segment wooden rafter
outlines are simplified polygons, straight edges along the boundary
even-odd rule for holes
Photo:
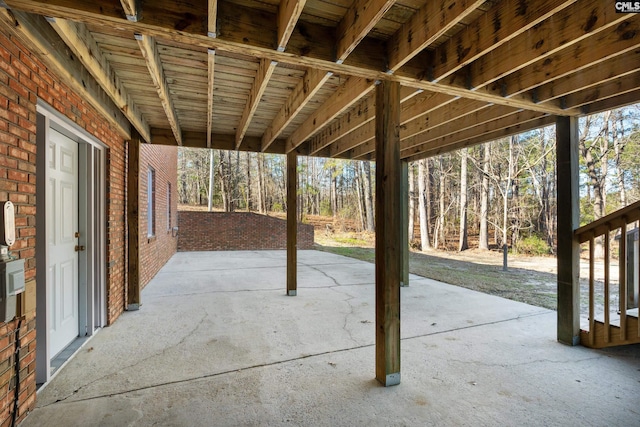
[[[634,92],[640,85],[640,72],[636,71],[626,79],[613,79],[606,82],[585,90],[575,92],[564,97],[563,101],[567,106],[572,108],[585,106],[597,100],[601,101],[610,98],[615,98],[630,92]]]
[[[353,104],[373,90],[374,86],[374,82],[364,79],[351,77],[319,108],[288,138],[286,149],[287,153],[297,148],[299,145],[340,114],[349,109]]]
[[[207,19],[207,35],[213,38],[217,37],[217,8],[218,0],[208,0]]]
[[[277,51],[284,52],[287,44],[294,30],[296,24],[307,0],[281,0],[279,6],[277,20],[278,25],[277,32]]]
[[[471,63],[469,68],[470,82],[470,87],[481,87],[522,68],[544,57],[578,42],[599,32],[607,29],[629,18],[629,14],[617,14],[599,0],[583,0],[568,7],[557,13],[553,20],[547,20],[536,26],[512,40],[508,45],[504,44],[493,49],[491,55],[486,55]]]
[[[454,37],[450,39],[433,51],[431,64],[432,72],[431,78],[435,81],[439,81],[459,70],[493,49],[507,42],[528,30],[564,8],[576,2],[578,0],[544,0],[537,3],[535,7],[522,7],[522,0],[506,0],[498,3]]]
[[[207,147],[210,148],[212,147],[212,141],[213,109],[214,105],[213,100],[214,96],[214,92],[215,58],[215,50],[211,49],[212,50],[208,50],[208,81],[207,104]]]
[[[414,161],[429,157],[435,156],[467,147],[485,143],[502,138],[507,137],[551,125],[555,122],[556,116],[548,115],[533,112],[532,114],[540,117],[535,117],[530,120],[524,120],[511,126],[497,129],[491,132],[480,134],[467,139],[463,139],[451,144],[445,144],[409,157],[405,157],[401,152],[401,156],[407,161]]]
[[[308,69],[303,78],[295,88],[270,125],[263,134],[261,151],[265,151],[290,123],[330,77],[331,73],[313,69]]]
[[[239,123],[236,134],[236,149],[238,149],[256,111],[270,79],[278,63],[276,62],[264,59],[260,59],[259,65],[254,83],[245,106],[245,108]]]
[[[120,0],[126,16],[128,20],[136,22],[142,19],[140,0]]]
[[[73,8],[60,3],[64,0],[52,0],[48,3],[38,0],[7,0],[8,4],[30,12],[71,19],[76,21],[101,25],[114,25],[131,31],[165,39],[191,47],[210,48],[231,53],[267,59],[280,63],[326,70],[337,74],[374,80],[396,81],[405,86],[490,102],[501,105],[505,105],[553,114],[568,115],[580,115],[580,111],[566,110],[553,103],[542,105],[537,104],[526,94],[505,98],[500,89],[471,90],[465,87],[421,79],[422,71],[409,70],[405,72],[391,75],[381,70],[380,66],[371,55],[358,56],[358,65],[336,64],[329,55],[303,56],[294,53],[280,52],[268,47],[270,41],[259,39],[256,44],[248,44],[242,41],[247,38],[243,31],[231,29],[223,37],[211,38],[205,35],[175,30],[176,22],[161,21],[150,24],[151,18],[147,16],[144,24],[140,22],[130,22],[120,17],[108,14],[99,9],[92,10]],[[325,42],[307,48],[317,52],[326,52]],[[89,8],[87,3],[82,6]],[[258,20],[264,22],[264,17]]]
[[[19,11],[13,11],[0,7],[0,18],[3,24],[14,29],[24,44],[31,47],[33,51],[39,54],[46,66],[53,70],[66,81],[68,85],[105,117],[114,128],[127,140],[131,138],[131,127],[126,117],[102,89],[88,71],[65,50],[57,49],[60,43],[60,38],[43,17],[29,15]]]
[[[148,69],[157,91],[175,138],[178,145],[182,145],[182,133],[178,119],[170,94],[168,84],[165,77],[156,42],[154,38],[146,35],[141,35],[137,34],[136,38],[146,62]]]
[[[336,61],[341,64],[347,57],[373,28],[397,0],[355,0],[340,22],[337,27]]]
[[[483,4],[485,0],[475,0],[467,2],[456,0],[448,0],[444,2],[436,1],[427,1],[424,6],[413,15],[410,21],[399,29],[388,42],[389,62],[389,70],[395,71],[427,47]]]
[[[150,142],[150,129],[148,124],[122,84],[111,68],[110,64],[91,34],[84,25],[61,19],[51,19],[49,23],[72,51],[80,60],[84,66],[137,130],[145,141]]]

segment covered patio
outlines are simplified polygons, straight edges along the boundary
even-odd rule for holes
[[[598,350],[557,345],[555,312],[413,276],[409,287],[401,288],[403,386],[390,389],[380,388],[372,374],[375,349],[375,281],[373,264],[318,251],[298,251],[298,297],[288,299],[281,290],[286,277],[286,251],[235,251],[177,253],[142,292],[144,306],[138,311],[124,313],[116,323],[93,336],[38,394],[37,406],[21,426],[56,425],[192,425],[634,425],[638,419],[637,392],[640,381],[640,347],[632,346]]]

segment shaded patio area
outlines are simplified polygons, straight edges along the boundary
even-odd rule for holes
[[[318,251],[298,251],[298,296],[285,296],[286,251],[237,251],[177,253],[143,291],[141,310],[123,314],[117,322],[92,338],[39,394],[35,411],[26,419],[22,426],[59,425],[162,425],[167,426],[266,425],[635,425],[640,414],[637,392],[640,385],[640,345],[602,351],[562,345],[556,342],[556,312],[413,276],[409,287],[401,289],[402,384],[386,389],[375,381],[375,297],[373,264]]]

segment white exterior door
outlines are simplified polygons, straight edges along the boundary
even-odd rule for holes
[[[48,276],[47,284],[49,321],[49,354],[54,357],[79,335],[78,287],[79,283],[77,242],[78,220],[78,143],[53,129],[50,129],[47,153],[47,176],[46,207],[48,258]]]

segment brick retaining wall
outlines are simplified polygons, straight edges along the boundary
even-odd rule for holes
[[[286,249],[286,221],[281,219],[253,213],[241,212],[230,213],[220,212],[208,212],[178,211],[178,218],[179,233],[178,238],[178,251],[250,250]],[[298,249],[312,249],[314,240],[314,230],[312,226],[307,224],[298,224]]]

